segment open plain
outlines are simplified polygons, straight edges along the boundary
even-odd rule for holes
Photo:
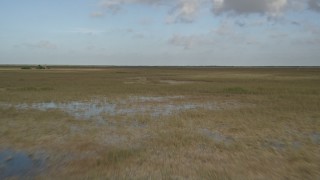
[[[129,67],[79,68],[53,67],[49,69],[0,68],[0,178],[63,179],[320,179],[320,68],[227,68]]]

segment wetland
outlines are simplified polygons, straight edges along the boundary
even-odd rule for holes
[[[320,142],[320,68],[199,68],[131,67],[75,68],[52,67],[44,70],[36,69],[0,68],[0,179],[22,178],[41,179],[195,179],[320,179]]]

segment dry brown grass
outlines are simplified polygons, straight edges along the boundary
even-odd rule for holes
[[[16,105],[21,103],[60,102],[67,102],[71,101],[86,102],[92,99],[106,99],[111,103],[118,103],[118,109],[140,106],[156,107],[168,104],[179,105],[189,103],[216,103],[220,108],[200,108],[177,111],[173,113],[155,116],[147,113],[102,114],[102,120],[98,120],[93,117],[86,120],[80,120],[63,111],[56,109],[45,111],[0,106],[0,149],[9,148],[30,152],[43,151],[50,157],[46,160],[47,168],[35,178],[44,179],[320,179],[320,69],[256,69],[164,68],[108,68],[96,70],[61,70],[57,69],[43,70],[0,70],[0,103]],[[153,97],[146,101],[127,101],[133,97]],[[166,97],[162,101],[157,97]]]

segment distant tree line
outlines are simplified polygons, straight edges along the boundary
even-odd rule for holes
[[[38,65],[34,67],[32,66],[24,66],[20,68],[22,69],[48,69],[50,68],[45,65]]]

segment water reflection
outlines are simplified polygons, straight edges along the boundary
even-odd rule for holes
[[[14,107],[18,109],[35,109],[43,111],[54,110],[60,110],[65,112],[78,119],[101,119],[103,115],[115,116],[116,115],[128,115],[145,114],[153,116],[164,116],[179,112],[188,110],[201,108],[206,109],[210,109],[217,108],[216,104],[212,103],[209,104],[207,103],[175,103],[169,100],[180,98],[180,96],[174,96],[170,97],[132,97],[126,100],[122,100],[112,103],[104,99],[103,100],[95,99],[88,101],[73,101],[65,103],[55,102],[47,102],[27,104],[26,103],[14,105],[6,104],[0,104],[0,105],[8,107]]]
[[[43,168],[44,164],[44,162],[43,158],[35,157],[37,158],[32,158],[25,153],[23,152],[17,152],[10,150],[0,151],[0,179],[3,179],[13,177],[24,177],[24,178],[33,176],[34,175]]]
[[[78,102],[74,101],[74,102],[65,103],[49,102],[38,103],[28,104],[20,104],[15,106],[16,108],[23,109],[36,109],[44,111],[51,110],[60,110],[66,112],[71,115],[79,119],[87,119],[95,117],[101,115],[102,113],[106,113],[111,114],[115,112],[115,104],[106,103],[102,104],[101,103],[97,104],[93,102]]]

